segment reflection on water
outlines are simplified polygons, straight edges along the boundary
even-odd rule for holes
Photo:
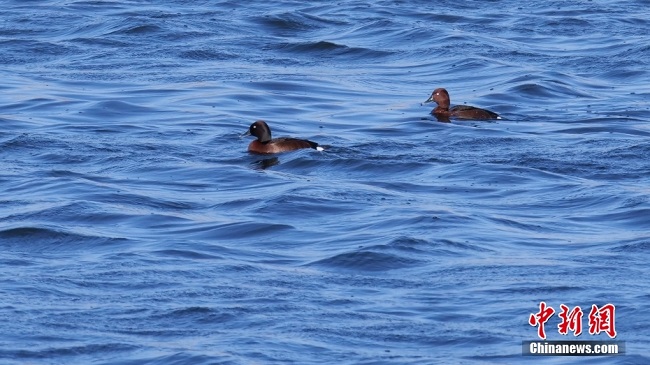
[[[261,169],[266,169],[276,165],[280,163],[280,161],[278,157],[270,157],[272,158],[267,158],[255,161],[253,164],[256,168]]]

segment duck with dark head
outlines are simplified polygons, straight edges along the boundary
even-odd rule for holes
[[[263,154],[272,154],[286,152],[301,149],[310,148],[322,151],[324,150],[316,143],[308,140],[285,137],[272,139],[270,129],[267,123],[262,120],[258,120],[252,124],[244,135],[245,136],[251,135],[257,138],[249,144],[248,151],[252,153]]]
[[[446,89],[442,88],[436,88],[425,102],[435,102],[438,104],[436,108],[431,111],[431,114],[436,117],[440,121],[445,122],[449,122],[451,118],[470,120],[479,120],[502,119],[499,115],[491,111],[471,106],[463,105],[458,105],[450,108],[450,96]]]

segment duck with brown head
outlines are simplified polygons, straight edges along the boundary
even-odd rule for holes
[[[322,151],[324,150],[316,143],[308,140],[284,137],[280,138],[272,139],[270,129],[267,123],[261,120],[258,120],[252,124],[244,135],[251,135],[257,138],[249,144],[248,151],[252,153],[263,154],[272,154],[286,152],[301,149],[310,148]]]
[[[450,108],[450,99],[449,94],[445,88],[436,88],[425,102],[435,102],[438,104],[436,108],[431,111],[431,114],[435,116],[439,121],[449,122],[451,117],[452,118],[471,120],[480,120],[501,119],[499,115],[491,111],[471,106],[463,105],[458,105]]]

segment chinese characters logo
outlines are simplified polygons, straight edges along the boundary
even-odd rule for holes
[[[611,339],[616,338],[615,319],[615,306],[612,304],[606,304],[601,307],[593,304],[588,316],[589,329],[588,331],[590,335],[596,335],[604,331]],[[558,325],[558,332],[563,335],[567,335],[569,331],[573,333],[575,337],[579,336],[582,332],[582,324],[583,312],[581,308],[577,306],[570,310],[564,303],[560,305],[561,312],[558,315],[562,321]],[[555,313],[555,309],[546,305],[545,301],[541,301],[539,307],[539,312],[531,314],[528,321],[530,325],[537,328],[539,338],[546,340],[545,324]]]

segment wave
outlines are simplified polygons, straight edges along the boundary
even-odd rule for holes
[[[0,231],[0,245],[6,251],[40,254],[45,252],[58,253],[80,250],[101,250],[130,242],[129,238],[117,237],[99,236],[68,231],[58,228],[53,228],[33,226],[20,226],[12,228],[7,228]]]

